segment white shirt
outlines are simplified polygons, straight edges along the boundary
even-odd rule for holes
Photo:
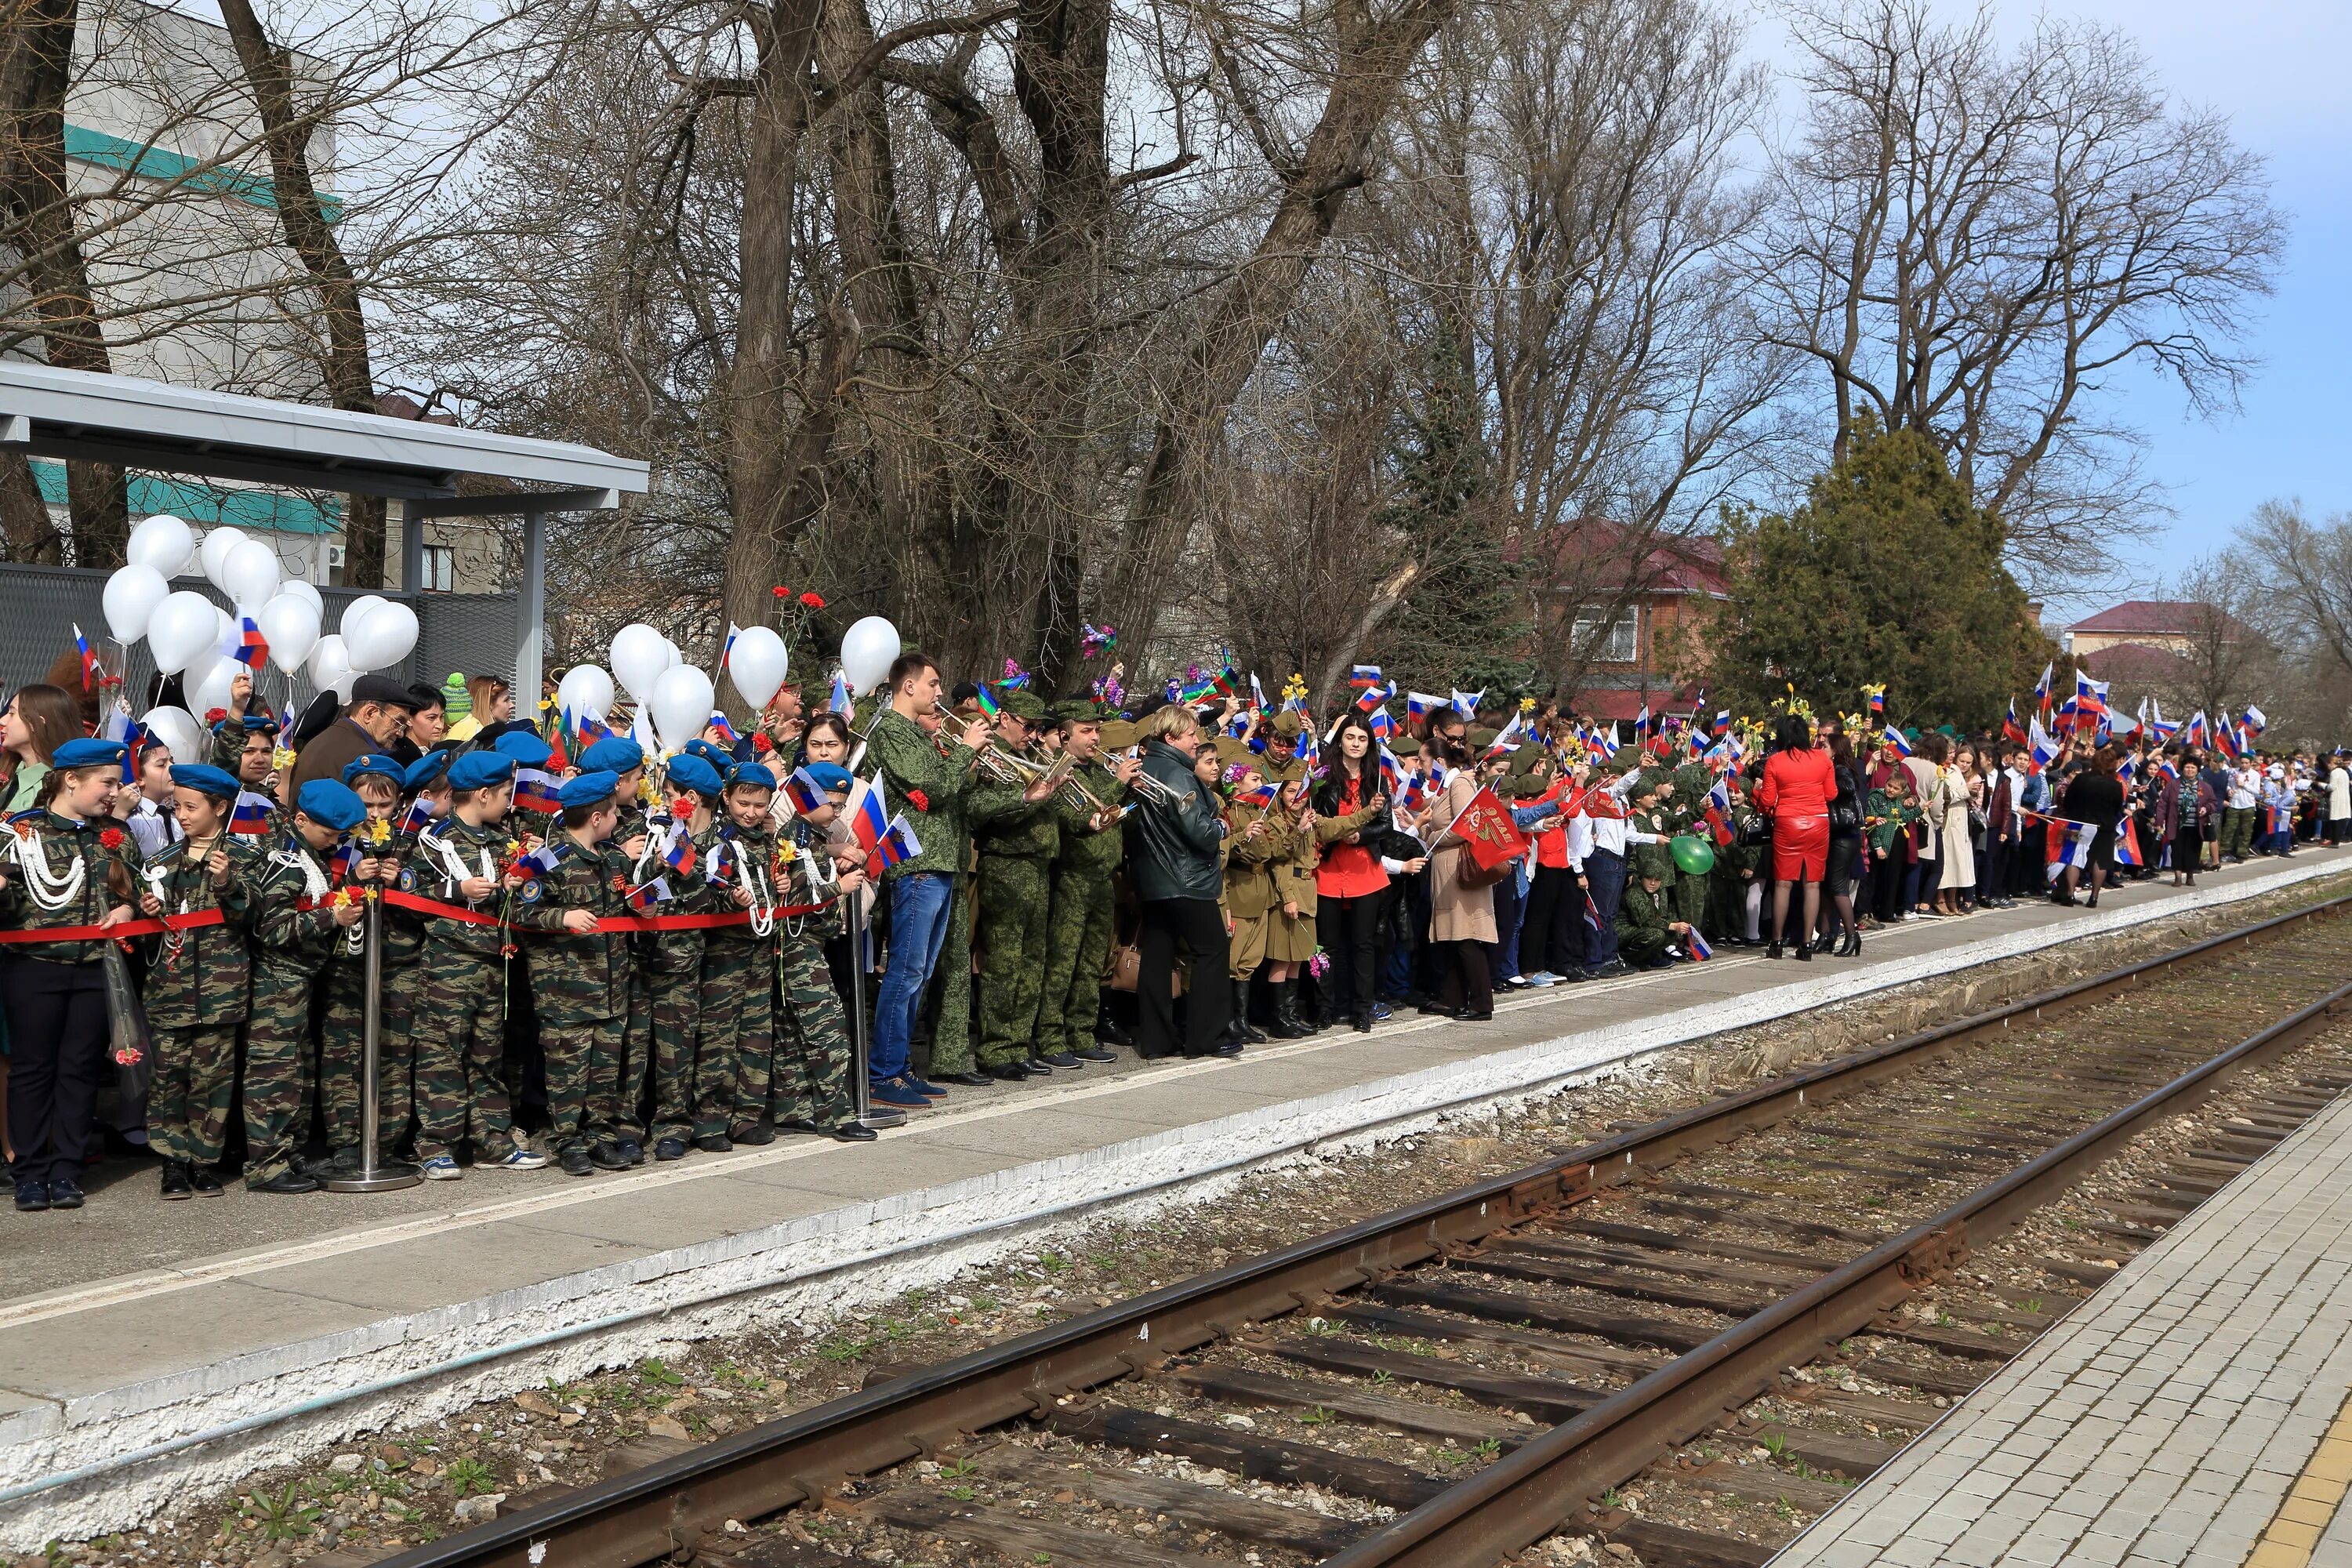
[[[134,810],[125,820],[125,826],[140,848],[142,858],[151,859],[184,837],[174,814],[162,807],[156,802],[141,795]]]

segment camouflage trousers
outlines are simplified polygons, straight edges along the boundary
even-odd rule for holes
[[[641,1142],[650,1122],[654,1080],[655,1035],[646,970],[640,964],[632,972],[623,1042],[611,1078],[591,1079],[589,1114],[591,1131],[598,1140]]]
[[[459,1142],[471,1139],[479,1156],[502,1157],[513,1138],[509,1099],[500,1073],[504,1045],[506,977],[500,960],[452,948],[429,950],[415,969],[414,1040],[415,1094],[420,1128],[415,1150],[420,1160],[449,1155]]]
[[[719,930],[709,935],[701,974],[700,1055],[711,1058],[711,1067],[730,1086],[711,1105],[697,1108],[696,1134],[728,1131],[733,1126],[753,1126],[769,1118],[779,1038],[774,1008],[774,938],[751,938],[740,930]]]
[[[717,1053],[698,1051],[703,990],[700,971],[687,972],[653,971],[646,975],[649,1032],[654,1054],[655,1103],[651,1137],[686,1139],[699,1135],[698,1129],[723,1132],[732,1104],[732,1071],[720,1072]]]
[[[1066,871],[1055,880],[1047,928],[1036,1031],[1041,1051],[1091,1049],[1101,982],[1113,934],[1114,891],[1108,872]]]
[[[337,1152],[358,1148],[362,1142],[362,1105],[364,1066],[365,959],[339,950],[320,979],[325,996],[321,1037],[320,1095],[329,1146]],[[378,1054],[378,1148],[387,1155],[406,1136],[414,1108],[415,1048],[412,1029],[417,975],[415,964],[395,966],[387,962],[382,966]]]
[[[539,1033],[543,1057],[551,1123],[547,1142],[550,1152],[585,1152],[601,1138],[612,1138],[628,1032],[626,1016],[560,1026],[541,1025]]]
[[[819,931],[780,938],[779,966],[783,1006],[779,1013],[772,1102],[775,1121],[804,1123],[829,1130],[853,1121],[856,1110],[851,1089],[853,1047],[840,999],[833,985]]]
[[[154,1030],[154,1062],[145,1116],[151,1145],[164,1159],[212,1163],[220,1160],[236,1080],[237,1024]]]
[[[259,1185],[289,1167],[308,1131],[317,1091],[310,1062],[310,1014],[316,975],[306,964],[276,961],[263,952],[254,962],[243,1073],[244,1118],[247,1147],[246,1174],[248,1185]]]
[[[1709,888],[1708,878],[1677,874],[1668,889],[1674,918],[1703,931],[1706,930],[1706,919]]]
[[[940,1000],[928,1062],[920,1068],[927,1074],[970,1072],[974,1065],[971,1039],[972,977],[973,879],[968,875],[954,878],[947,929],[935,971]]]
[[[1037,1037],[1050,903],[1048,862],[1042,858],[1011,856],[986,856],[980,864],[976,936],[981,953],[980,1064],[984,1068],[1025,1060],[1040,1047]]]

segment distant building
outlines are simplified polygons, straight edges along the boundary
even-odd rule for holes
[[[1572,616],[1567,634],[1570,647],[1593,647],[1593,655],[1567,705],[1587,717],[1631,721],[1645,707],[1657,716],[1698,700],[1706,674],[1705,627],[1728,596],[1719,544],[1705,537],[1662,539],[1640,550],[1613,526],[1589,522],[1573,531],[1576,569],[1563,572],[1554,617]]]
[[[2212,605],[2194,601],[2133,600],[2113,606],[2065,628],[2061,640],[2065,650],[2080,658],[2128,643],[2184,654],[2197,646],[2220,621],[2227,636],[2254,637],[2254,633]]]

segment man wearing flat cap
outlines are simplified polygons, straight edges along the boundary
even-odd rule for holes
[[[352,700],[333,723],[301,745],[286,791],[289,799],[297,795],[303,784],[317,779],[340,780],[344,768],[361,756],[388,751],[404,733],[407,717],[416,701],[407,685],[391,676],[374,673],[359,676],[353,685]]]

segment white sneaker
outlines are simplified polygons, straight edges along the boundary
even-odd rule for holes
[[[421,1165],[422,1174],[428,1180],[451,1181],[462,1179],[462,1172],[454,1158],[445,1155],[425,1159]]]
[[[488,1163],[485,1168],[492,1170],[524,1171],[541,1169],[548,1163],[547,1157],[518,1142],[506,1155],[495,1162]]]

